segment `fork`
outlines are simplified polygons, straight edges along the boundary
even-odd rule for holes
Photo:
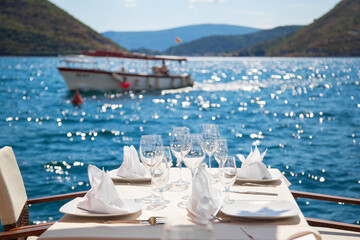
[[[217,220],[221,223],[229,223],[232,221],[230,220],[224,220],[220,218],[213,214],[211,214],[212,217]]]
[[[146,224],[155,225],[162,224],[166,223],[166,217],[153,216],[148,219],[143,220],[137,219],[139,220],[105,220],[102,222],[108,224],[117,223],[123,223],[140,224]]]

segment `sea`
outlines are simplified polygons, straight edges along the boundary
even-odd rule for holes
[[[169,137],[172,127],[187,126],[192,133],[200,133],[202,124],[211,123],[219,125],[221,137],[228,140],[229,155],[243,154],[247,156],[251,148],[258,147],[261,152],[268,150],[263,161],[268,167],[278,168],[291,183],[290,189],[355,198],[360,198],[360,58],[313,58],[189,57],[187,64],[169,63],[172,72],[189,72],[194,80],[194,86],[177,90],[132,92],[96,91],[81,92],[84,103],[77,107],[72,105],[73,92],[69,91],[57,68],[59,61],[57,57],[0,57],[0,147],[11,146],[16,156],[29,198],[33,198],[86,190],[90,188],[86,170],[90,163],[106,170],[118,168],[123,160],[123,147],[133,145],[138,149],[141,135],[152,134],[161,135],[165,145],[169,145]],[[306,199],[296,199],[305,216],[360,225],[360,206]],[[62,215],[58,210],[66,201],[32,205],[29,209],[32,224],[58,220]],[[123,64],[132,72],[144,69],[143,63],[124,60]],[[211,166],[218,166],[214,158]]]

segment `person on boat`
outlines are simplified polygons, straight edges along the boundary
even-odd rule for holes
[[[162,66],[160,67],[156,66],[152,67],[152,72],[155,74],[161,74],[168,75],[169,73],[169,69],[167,69],[164,59],[162,62]]]
[[[159,74],[160,72],[160,68],[157,66],[153,66],[152,68],[152,72],[155,74]]]
[[[169,74],[169,70],[167,68],[164,59],[162,62],[162,65],[160,69],[160,73],[164,74],[165,75]]]

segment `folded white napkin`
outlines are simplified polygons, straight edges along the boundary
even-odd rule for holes
[[[211,180],[206,169],[200,166],[197,170],[193,178],[192,186],[192,190],[187,206],[188,210],[194,215],[195,219],[194,219],[197,223],[202,224],[207,224],[212,217],[211,215],[216,215],[220,208],[222,204],[223,200],[222,196],[221,191],[217,189],[213,189],[211,185]]]
[[[144,165],[140,162],[137,151],[136,150],[133,145],[129,147],[127,146],[124,147],[124,159],[122,164],[118,170],[117,175],[124,178],[150,178],[150,174],[149,172]]]
[[[256,145],[254,150],[253,152],[251,147],[251,152],[250,152],[246,159],[243,155],[237,153],[237,157],[241,160],[242,164],[241,168],[237,170],[237,177],[247,179],[272,179],[272,176],[265,165],[262,161],[265,155],[267,150],[261,154],[260,153]]]
[[[90,164],[88,167],[88,175],[91,187],[91,188],[83,198],[78,204],[77,207],[88,211],[100,213],[110,213],[108,214],[117,213],[124,213],[129,212],[128,206],[126,204],[118,195],[113,182],[110,177],[105,171],[101,170],[95,166]]]

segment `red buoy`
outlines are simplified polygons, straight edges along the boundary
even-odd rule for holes
[[[72,104],[76,106],[82,104],[83,102],[82,98],[78,90],[76,90],[76,92],[73,98],[72,103]]]
[[[121,87],[125,89],[126,89],[130,87],[130,83],[127,81],[125,81],[121,83]]]

